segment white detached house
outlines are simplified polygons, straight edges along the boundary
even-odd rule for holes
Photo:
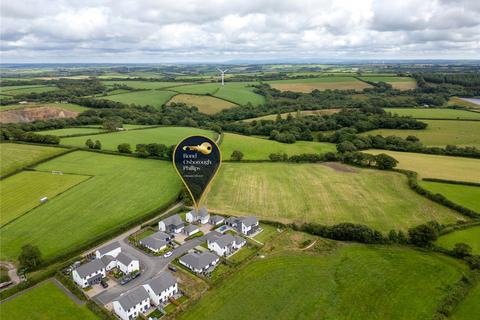
[[[104,265],[102,261],[98,259],[96,259],[80,266],[72,271],[72,275],[73,279],[80,287],[85,288],[94,284],[100,283],[101,279],[106,278],[106,270]]]
[[[130,320],[135,319],[141,314],[145,313],[150,307],[150,297],[147,291],[143,286],[139,286],[133,290],[124,294],[120,295],[117,299],[113,301],[113,307],[115,314],[123,320]]]
[[[246,244],[246,240],[243,238],[238,236],[234,236],[230,234],[227,234],[219,236],[214,235],[207,240],[207,244],[208,248],[215,253],[220,256],[228,256],[241,248]]]
[[[204,206],[198,209],[198,210],[194,208],[186,214],[186,221],[190,223],[197,223],[206,224],[209,222],[210,216],[206,208]]]
[[[179,263],[183,265],[191,270],[196,273],[203,273],[214,269],[219,262],[219,257],[214,254],[210,252],[205,252],[201,253],[189,253],[185,255],[179,259]]]
[[[152,303],[157,306],[161,304],[167,302],[168,299],[173,296],[178,292],[178,287],[177,280],[168,272],[162,272],[159,276],[151,280],[143,286],[149,294]]]
[[[117,266],[123,273],[128,274],[132,272],[137,271],[140,269],[139,262],[140,261],[136,259],[129,255],[124,253],[120,253],[116,258],[117,262]]]

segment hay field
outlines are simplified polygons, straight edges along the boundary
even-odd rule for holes
[[[178,94],[170,99],[169,103],[184,103],[188,106],[196,106],[200,112],[207,114],[214,114],[222,110],[231,108],[237,106],[237,105],[227,101],[213,97],[209,96],[198,95],[184,94]]]
[[[388,76],[361,76],[360,78],[367,81],[374,82],[384,82],[389,84],[393,86],[393,88],[401,90],[407,90],[414,89],[417,87],[416,80],[412,78],[408,77]]]
[[[102,96],[98,98],[105,99],[123,103],[128,104],[145,105],[149,105],[155,107],[160,107],[166,103],[171,97],[175,95],[175,92],[166,90],[162,91],[156,90],[147,90],[143,91],[138,91],[127,93],[118,94],[109,96]]]
[[[425,119],[431,118],[450,119],[454,120],[457,119],[476,120],[480,120],[480,113],[472,112],[463,110],[442,108],[384,108],[385,111],[402,116],[409,116],[413,118]]]
[[[306,93],[310,92],[316,89],[320,91],[329,89],[332,90],[361,90],[372,87],[368,84],[352,77],[338,76],[326,76],[324,77],[301,79],[283,80],[267,81],[271,86],[273,88],[283,91],[305,92]]]

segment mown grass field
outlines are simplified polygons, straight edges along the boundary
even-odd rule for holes
[[[146,90],[144,91],[139,91],[108,96],[102,96],[98,98],[102,99],[106,99],[126,104],[149,105],[155,107],[160,107],[166,103],[171,97],[175,95],[175,92],[171,91],[163,90],[164,91],[156,90]]]
[[[58,90],[58,87],[53,86],[39,85],[29,85],[25,86],[14,86],[2,87],[1,91],[0,92],[5,95],[13,95],[13,96],[21,94],[36,93],[41,93],[45,92]]]
[[[360,78],[366,81],[375,82],[383,82],[391,84],[395,89],[403,90],[407,90],[414,89],[417,87],[416,80],[412,78],[408,77],[388,76],[361,76]]]
[[[434,155],[383,150],[370,149],[363,152],[374,154],[384,153],[393,157],[398,161],[397,168],[409,170],[417,172],[419,174],[419,178],[435,178],[451,180],[474,182],[480,182],[480,160],[478,159]]]
[[[335,145],[330,143],[326,143],[303,141],[298,141],[292,144],[286,144],[271,140],[246,136],[228,133],[225,133],[220,147],[223,159],[228,160],[234,150],[240,150],[244,155],[244,160],[268,160],[271,153],[286,153],[290,155],[305,153],[318,153],[335,152]]]
[[[39,134],[50,135],[55,135],[60,137],[64,136],[80,134],[91,134],[95,133],[104,132],[105,130],[98,128],[92,128],[86,127],[84,128],[67,128],[48,130],[40,131],[36,132]]]
[[[480,226],[476,226],[469,228],[452,232],[442,236],[437,240],[437,244],[448,249],[453,249],[456,243],[466,243],[471,247],[474,254],[480,254]]]
[[[0,111],[29,108],[42,107],[49,107],[63,109],[76,112],[82,112],[88,110],[89,110],[89,108],[81,106],[75,104],[65,103],[30,103],[28,104],[16,104],[12,105],[0,106]]]
[[[330,225],[346,222],[365,224],[384,232],[394,229],[403,229],[432,220],[436,220],[443,223],[452,223],[463,217],[458,214],[417,194],[408,187],[406,179],[402,174],[375,170],[357,169],[337,164],[336,169],[320,164],[251,163],[224,163],[207,198],[208,207],[213,211],[236,215],[249,215],[254,214],[263,219],[285,222],[315,222]]]
[[[109,81],[102,81],[102,85],[103,84],[107,86],[112,86],[115,84],[122,85],[126,85],[132,88],[137,89],[160,89],[169,87],[173,87],[185,84],[181,82],[177,82],[145,81],[135,81],[123,80],[125,81],[119,80],[111,80]]]
[[[264,259],[257,258],[216,287],[206,293],[201,300],[177,318],[184,320],[195,319],[345,319],[399,319],[420,320],[429,319],[433,316],[438,304],[449,291],[449,286],[459,280],[466,269],[465,265],[458,261],[448,257],[398,247],[368,246],[356,244],[343,245],[318,239],[313,249],[303,252],[297,249],[306,236],[286,232],[263,251]]]
[[[449,319],[456,320],[472,320],[478,318],[478,315],[480,315],[480,284],[477,284],[469,293],[464,300],[461,301]]]
[[[299,79],[267,81],[267,82],[273,88],[283,91],[306,92],[310,92],[316,89],[321,90],[360,90],[371,87],[370,85],[352,77],[342,76],[326,76],[324,77]]]
[[[480,149],[480,121],[466,121],[444,120],[420,120],[423,122],[427,123],[428,127],[423,130],[382,129],[373,130],[361,134],[364,135],[378,135],[387,136],[392,135],[402,137],[404,138],[410,135],[418,137],[423,144],[427,146],[444,146],[448,145],[467,146],[475,146]]]
[[[209,96],[198,95],[184,94],[178,94],[171,99],[168,103],[183,103],[189,106],[193,106],[197,107],[200,112],[207,114],[214,114],[222,110],[231,108],[237,106],[237,105],[222,99],[217,98]]]
[[[89,176],[65,174],[61,175],[48,172],[24,171],[2,180],[2,185],[0,189],[0,193],[2,200],[1,208],[2,212],[0,219],[0,225],[4,225],[9,222],[36,207],[41,205],[40,200],[43,197],[48,197],[50,201],[57,195],[89,178]]]
[[[480,120],[480,113],[473,112],[462,110],[455,109],[437,108],[384,108],[385,111],[393,114],[397,114],[401,116],[410,116],[414,118],[430,118],[453,119],[467,119]]]
[[[0,305],[0,317],[3,319],[20,319],[43,320],[51,319],[62,320],[95,320],[99,318],[85,306],[87,305],[79,306],[59,288],[53,283],[49,281],[38,286]]]
[[[338,112],[342,109],[335,108],[337,109],[329,109],[309,110],[305,110],[299,111],[301,116],[316,115],[330,115]],[[262,120],[274,120],[277,118],[277,114],[270,114],[272,115],[267,115],[254,118],[247,119],[241,121],[249,122],[257,120],[257,121]],[[297,117],[297,112],[289,112],[285,113],[282,113],[280,118],[285,119],[290,113],[293,117]]]
[[[439,193],[443,195],[450,200],[458,204],[480,213],[480,186],[474,186],[462,185],[446,183],[426,181],[420,181],[420,185],[426,189],[434,193]]]
[[[200,135],[204,135],[214,139],[216,135],[213,132],[201,129],[186,127],[158,127],[154,128],[141,130],[131,130],[119,132],[108,133],[97,135],[73,137],[65,138],[61,139],[61,144],[71,146],[84,147],[86,139],[99,140],[102,145],[102,149],[117,151],[117,146],[122,143],[130,143],[133,152],[137,144],[162,143],[168,146],[175,145],[187,136],[199,134]]]
[[[180,192],[181,183],[169,161],[141,159],[77,151],[62,156],[41,164],[35,168],[41,171],[61,170],[65,173],[94,176],[70,189],[5,226],[1,228],[2,238],[0,245],[0,258],[14,261],[17,257],[21,246],[27,243],[37,244],[46,259],[68,252],[119,226],[144,215],[175,200]]]
[[[0,143],[0,157],[1,161],[0,170],[0,175],[6,175],[18,169],[54,155],[63,153],[68,150],[61,148],[37,146],[21,144],[7,143]]]

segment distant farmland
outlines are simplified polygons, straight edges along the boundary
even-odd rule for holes
[[[332,109],[328,109],[310,110],[305,110],[299,111],[301,116],[316,115],[330,115],[336,113],[337,113],[342,109],[336,108]],[[256,120],[274,120],[277,118],[277,114],[272,114],[268,115],[258,117],[243,120],[241,121],[250,122]],[[297,113],[296,111],[291,112],[282,113],[281,116],[282,120],[283,119],[287,117],[289,113],[290,114],[295,117],[296,117]]]
[[[480,213],[480,186],[475,186],[465,185],[446,183],[426,181],[420,181],[421,186],[434,193],[440,193],[453,202]]]
[[[143,91],[138,91],[107,96],[97,97],[101,99],[106,99],[127,104],[145,105],[149,105],[155,107],[159,107],[165,104],[171,97],[175,95],[175,92],[171,91],[147,90]]]
[[[273,88],[283,91],[306,92],[310,92],[316,89],[321,90],[360,90],[371,87],[370,85],[352,77],[340,76],[327,76],[323,77],[300,79],[266,81]]]
[[[107,86],[112,86],[116,84],[119,85],[125,85],[132,88],[137,89],[160,89],[168,87],[173,87],[182,85],[185,83],[180,82],[176,82],[144,81],[114,80],[110,80],[108,81],[102,81],[103,84]]]
[[[408,77],[386,76],[361,76],[360,78],[367,81],[374,82],[384,82],[390,84],[396,89],[403,90],[407,90],[414,89],[417,87],[416,80],[412,78]]]
[[[208,197],[208,208],[221,213],[237,215],[246,215],[255,214],[264,219],[286,222],[316,222],[329,225],[345,222],[362,223],[386,232],[392,229],[403,229],[432,220],[436,220],[442,223],[453,223],[464,217],[417,194],[408,187],[405,176],[401,174],[374,170],[359,169],[338,164],[333,169],[325,165],[314,164],[252,163],[224,163]]]
[[[385,111],[393,114],[397,114],[401,116],[410,116],[414,118],[428,118],[451,119],[461,119],[480,120],[480,113],[477,113],[463,110],[442,108],[384,108]]]
[[[222,110],[231,108],[237,106],[237,105],[222,99],[220,99],[210,96],[197,95],[185,94],[178,94],[171,99],[168,103],[184,103],[188,106],[196,106],[200,112],[207,114],[214,114]]]

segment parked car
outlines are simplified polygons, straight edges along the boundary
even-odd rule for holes
[[[177,268],[176,267],[172,265],[168,265],[168,269],[174,272],[178,271],[177,270]]]
[[[172,251],[168,252],[164,254],[164,258],[167,258],[171,256],[172,255]]]
[[[107,282],[103,281],[100,282],[100,283],[103,288],[108,288],[108,286],[109,286]]]
[[[136,272],[136,273],[130,275],[131,279],[134,279],[140,276],[141,273],[140,272]]]
[[[122,278],[120,282],[121,285],[125,285],[126,284],[132,280],[132,278],[128,276],[127,276],[123,278]]]

